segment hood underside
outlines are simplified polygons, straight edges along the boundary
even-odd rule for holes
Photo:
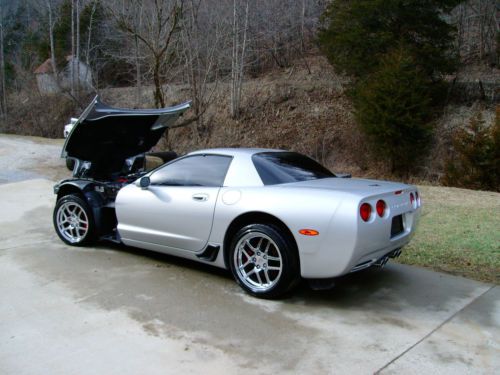
[[[172,126],[175,122],[190,106],[190,102],[171,107],[159,109],[123,109],[110,107],[100,101],[96,96],[91,103],[84,111],[74,126],[63,147],[61,157],[70,157],[91,162],[92,170],[101,175],[119,172],[127,158],[149,151],[159,140],[167,128]]]

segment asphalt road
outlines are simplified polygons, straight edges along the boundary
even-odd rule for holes
[[[367,374],[380,371],[385,374],[439,373],[444,374],[493,374],[500,368],[500,295],[498,287],[423,269],[390,263],[383,271],[358,273],[342,279],[332,291],[316,292],[303,285],[292,298],[281,301],[265,301],[246,296],[226,272],[164,255],[103,243],[93,248],[74,248],[63,245],[52,229],[53,179],[66,173],[59,157],[60,141],[47,144],[42,140],[0,136],[0,179],[0,338],[0,374],[176,374],[183,373],[224,374],[265,374],[288,373],[335,374]]]

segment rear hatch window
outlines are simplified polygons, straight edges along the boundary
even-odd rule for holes
[[[292,152],[263,152],[252,155],[252,160],[257,171],[264,185],[271,185],[304,181],[335,177],[335,175],[316,161],[304,155]]]

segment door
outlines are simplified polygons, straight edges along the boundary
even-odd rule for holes
[[[232,158],[227,156],[206,154],[189,156],[175,160],[150,174],[151,183],[149,188],[143,189],[134,183],[120,190],[116,200],[116,210],[118,221],[118,230],[124,242],[128,240],[195,252],[200,251],[206,246],[210,235],[217,198],[220,188],[223,184],[228,168]]]

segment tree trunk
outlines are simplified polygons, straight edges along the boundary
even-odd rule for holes
[[[55,47],[53,31],[54,25],[53,15],[52,8],[51,0],[47,0],[48,13],[49,17],[49,37],[50,43],[51,63],[54,80],[54,81],[58,87],[58,78],[56,61],[55,54]]]
[[[302,0],[301,19],[300,26],[301,30],[300,34],[301,42],[301,48],[303,54],[305,51],[305,18],[306,4],[306,0]]]
[[[236,92],[236,83],[237,79],[236,77],[236,73],[238,69],[237,63],[237,59],[238,53],[237,54],[238,46],[238,29],[236,0],[233,0],[233,43],[232,48],[231,71],[231,87],[230,110],[230,114],[233,119],[237,117]]]
[[[79,99],[80,87],[81,82],[80,77],[80,1],[76,0],[76,10],[75,14],[76,18],[76,75],[77,79],[76,86],[76,93],[77,99]]]
[[[231,117],[236,118],[239,116],[240,112],[241,97],[244,71],[246,47],[248,26],[249,4],[249,0],[246,1],[243,31],[241,47],[240,46],[240,33],[238,19],[236,0],[233,0],[233,37],[232,60],[231,83],[231,92],[230,111]]]
[[[4,44],[4,32],[3,11],[3,7],[0,7],[0,64],[1,86],[1,90],[2,100],[0,104],[0,114],[3,119],[7,116],[7,103],[6,98],[7,94],[6,90],[5,67]]]
[[[243,38],[242,49],[241,53],[239,70],[238,75],[238,90],[237,95],[238,99],[237,104],[238,102],[238,114],[240,110],[241,94],[242,90],[244,70],[245,54],[246,50],[247,34],[248,26],[249,4],[249,0],[247,0],[246,4],[245,15],[245,23],[243,33]]]
[[[155,59],[153,71],[153,77],[155,88],[154,94],[155,106],[157,108],[161,108],[165,107],[165,105],[162,88],[161,85],[160,70],[161,62],[161,56],[155,56]]]
[[[71,58],[69,62],[70,62],[70,87],[71,95],[75,95],[75,71],[74,67],[75,47],[75,29],[74,25],[75,19],[74,15],[75,9],[75,1],[77,0],[71,0]]]
[[[141,70],[140,56],[139,43],[139,39],[137,34],[134,35],[135,59],[136,81],[136,105],[138,108],[142,107],[142,93]],[[135,29],[140,30],[142,23],[142,2],[138,11],[138,21],[136,21]]]
[[[86,62],[87,68],[85,72],[85,76],[84,78],[85,84],[87,83],[88,79],[88,75],[90,68],[90,51],[91,41],[92,29],[93,19],[96,11],[97,3],[98,0],[94,0],[90,17],[88,28],[87,44],[85,53],[86,55]]]
[[[136,81],[136,105],[139,109],[142,105],[142,96],[141,75],[140,61],[139,52],[139,42],[137,36],[135,36],[135,59]]]

